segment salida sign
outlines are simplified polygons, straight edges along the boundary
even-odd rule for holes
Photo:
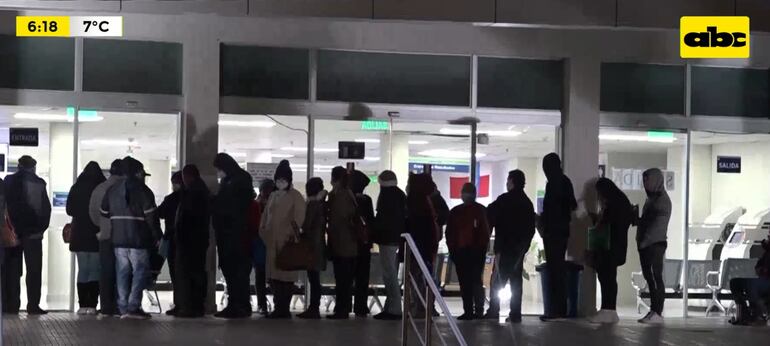
[[[741,157],[737,156],[717,156],[717,173],[741,173]]]
[[[750,39],[750,22],[749,17],[735,16],[685,16],[680,18],[680,54],[682,58],[748,58],[750,53],[749,43]]]

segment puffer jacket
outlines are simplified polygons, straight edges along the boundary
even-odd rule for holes
[[[643,207],[642,215],[638,223],[637,235],[636,237],[638,249],[644,249],[654,244],[667,241],[667,231],[669,223],[671,217],[672,205],[670,198],[665,190],[663,173],[660,169],[654,168],[645,171],[643,175],[647,178],[650,188],[647,192],[647,198]]]
[[[101,214],[111,220],[111,237],[113,245],[118,248],[153,249],[162,236],[159,218],[154,196],[151,190],[137,178],[128,178],[120,183],[112,186],[107,192],[102,203]]]
[[[5,185],[7,210],[12,224],[17,235],[20,239],[27,238],[32,238],[39,239],[43,237],[43,233],[48,229],[51,217],[51,203],[46,188],[46,184],[44,180],[38,177],[35,173],[22,169],[15,173],[6,177]]]

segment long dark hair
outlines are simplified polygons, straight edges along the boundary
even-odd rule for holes
[[[607,178],[599,178],[596,183],[595,187],[599,195],[605,202],[604,208],[615,210],[625,214],[627,211],[629,218],[631,214],[631,205],[630,201],[626,195],[613,181]]]
[[[428,198],[434,190],[434,183],[431,176],[426,174],[410,174],[408,181],[408,191],[407,198],[408,212],[420,215],[428,215],[431,211],[428,202]]]

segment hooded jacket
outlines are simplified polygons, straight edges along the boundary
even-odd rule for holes
[[[377,213],[375,221],[374,234],[373,238],[376,243],[383,245],[398,246],[401,242],[401,234],[406,232],[406,194],[393,182],[382,182],[380,191],[377,202]]]
[[[665,189],[663,172],[659,169],[653,168],[642,173],[647,180],[647,185],[650,189],[646,189],[647,197],[642,210],[642,215],[638,223],[636,240],[639,249],[644,249],[654,244],[667,241],[667,231],[671,215],[672,205],[671,201]]]
[[[90,219],[90,201],[92,194],[98,185],[106,180],[99,166],[96,162],[90,161],[85,168],[69,191],[66,207],[67,215],[72,216],[72,231],[69,249],[74,252],[98,252],[99,248],[96,235],[99,231],[99,226]]]
[[[215,167],[225,172],[226,176],[220,180],[219,190],[214,199],[212,210],[212,220],[213,226],[218,234],[225,234],[240,238],[247,231],[248,223],[248,211],[255,194],[251,175],[241,168],[233,158],[226,154],[221,153],[216,156],[214,163]]]
[[[373,201],[370,196],[367,195],[363,192],[370,182],[370,178],[362,172],[357,170],[353,172],[350,178],[351,182],[351,189],[355,196],[357,216],[361,216],[369,228],[374,224],[375,220]],[[364,244],[366,248],[370,248],[372,244]]]
[[[541,217],[544,235],[548,237],[569,237],[569,227],[571,219],[571,214],[577,207],[573,186],[570,179],[563,173],[560,160],[557,154],[552,153],[545,156],[543,163],[543,169],[548,181],[547,181],[543,205],[543,209]]]
[[[494,252],[497,254],[508,255],[514,255],[523,247],[528,249],[535,232],[536,216],[533,205],[523,189],[518,187],[501,195],[488,207],[488,212],[491,225],[495,230],[495,235]]]
[[[408,232],[412,237],[421,254],[426,262],[431,263],[435,260],[441,235],[441,229],[437,222],[437,215],[431,197],[434,187],[432,179],[429,175],[423,174],[412,174],[409,178],[409,193],[407,196],[407,228]]]
[[[179,194],[178,211],[176,210],[174,239],[176,244],[176,248],[183,253],[196,253],[204,256],[209,244],[210,206],[210,191],[204,182],[198,176],[194,182],[184,188]]]
[[[126,178],[113,186],[107,191],[103,200],[101,210],[102,215],[109,218],[111,222],[111,237],[113,245],[118,248],[153,249],[162,236],[154,194],[137,175],[143,170],[139,162],[131,158],[125,158],[123,161]]]
[[[33,172],[21,168],[19,171],[6,177],[5,183],[7,211],[11,222],[17,235],[20,239],[27,238],[31,238],[42,239],[44,233],[49,227],[51,215],[51,203],[46,188],[46,183]]]

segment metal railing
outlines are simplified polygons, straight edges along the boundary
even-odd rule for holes
[[[408,234],[401,234],[406,242],[404,254],[404,316],[402,320],[402,346],[408,345],[409,327],[413,329],[421,345],[426,346],[432,345],[433,339],[433,330],[435,329],[442,345],[447,345],[447,341],[435,321],[433,313],[436,301],[448,323],[453,338],[459,346],[467,346],[467,343],[459,329],[457,324],[439,290],[412,237]],[[416,319],[420,319],[424,316],[424,320],[422,336]],[[411,309],[415,302],[419,304],[417,309]],[[418,300],[414,300],[413,293]]]

